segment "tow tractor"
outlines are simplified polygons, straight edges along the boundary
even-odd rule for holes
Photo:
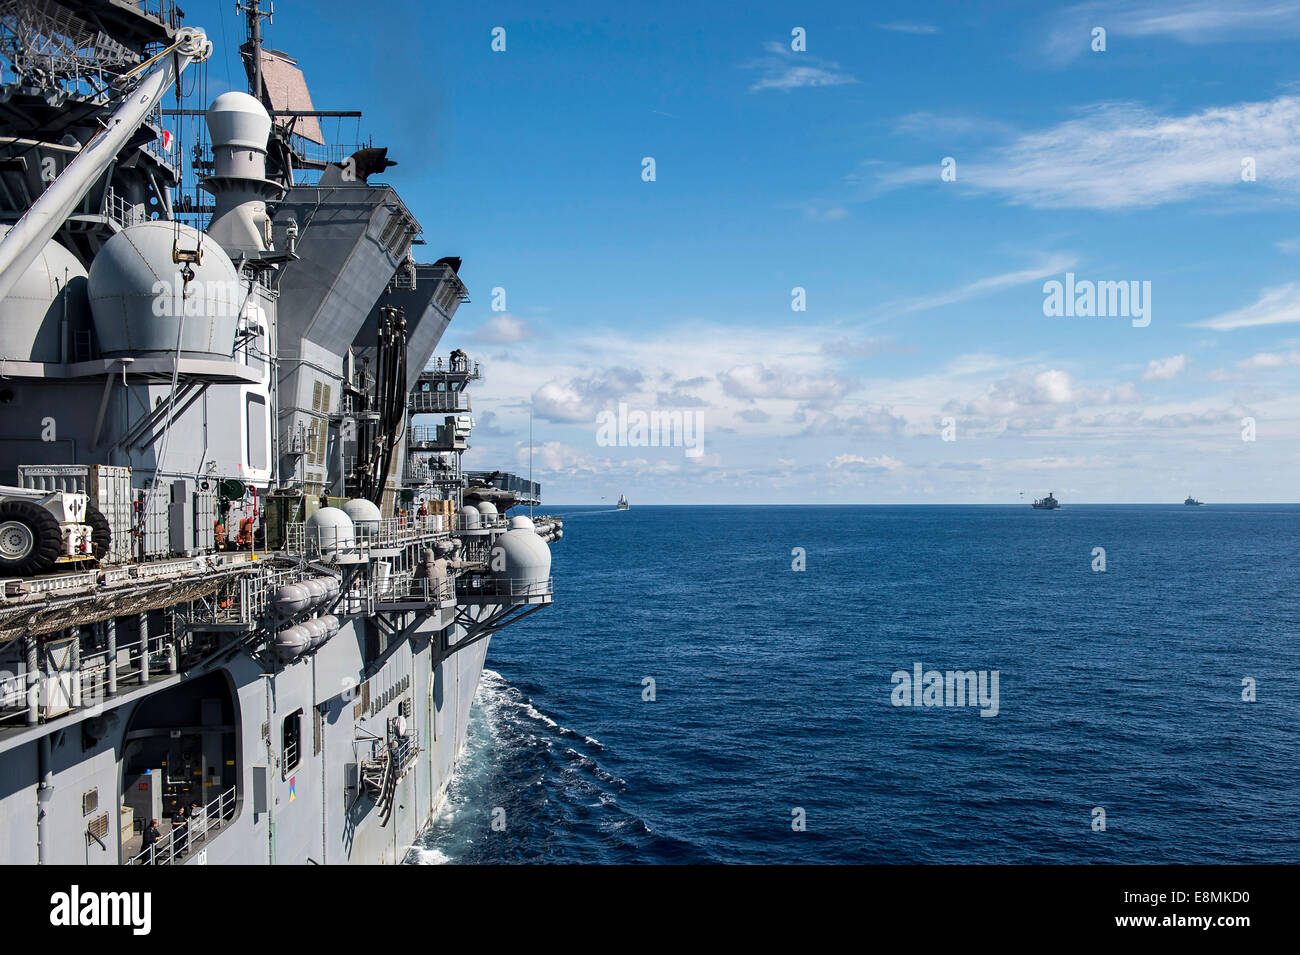
[[[111,541],[109,521],[88,501],[86,493],[48,491],[0,485],[0,577],[33,576],[50,572],[56,565],[97,559],[108,552]]]

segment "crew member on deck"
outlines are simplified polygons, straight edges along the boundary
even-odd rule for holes
[[[188,849],[188,834],[187,821],[184,806],[178,803],[171,820],[172,826],[172,841],[177,856],[182,856]]]
[[[159,821],[152,818],[144,833],[141,854],[144,859],[144,864],[155,864],[155,846],[161,839],[161,833],[159,827]]]

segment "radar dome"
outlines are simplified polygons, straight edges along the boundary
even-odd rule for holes
[[[550,576],[551,556],[549,546],[533,531],[519,528],[509,530],[498,538],[492,547],[489,564],[493,569],[496,581],[510,583],[512,594],[545,592],[545,585]]]
[[[484,522],[488,523],[493,522],[498,518],[498,512],[496,506],[490,501],[482,501],[476,506]]]
[[[379,508],[371,501],[359,498],[347,500],[341,509],[351,518],[356,529],[364,531],[377,532],[382,515]]]
[[[221,94],[213,101],[205,114],[213,146],[232,146],[265,151],[272,126],[271,118],[261,103],[251,95],[236,90]]]
[[[530,531],[535,531],[535,526],[530,518],[523,515],[520,515],[510,518],[508,525],[510,529],[522,529]]]
[[[60,325],[66,312],[72,329],[82,325],[88,315],[86,271],[76,257],[57,241],[47,242],[36,259],[19,278],[4,300],[4,316],[0,323],[0,357],[17,361],[58,362],[62,360]],[[10,231],[10,226],[0,224],[0,239]]]
[[[466,505],[461,509],[462,524],[465,529],[475,529],[481,527],[481,514],[478,508],[472,505]]]
[[[179,329],[181,357],[231,359],[239,314],[247,293],[226,251],[211,237],[181,223],[152,221],[131,226],[110,238],[92,261],[88,282],[89,301],[102,356],[175,354]],[[188,284],[172,255],[176,247],[189,251],[199,250],[202,261],[191,264],[192,276]]]
[[[335,556],[338,550],[354,546],[355,540],[354,529],[351,519],[343,510],[331,507],[317,509],[307,520],[305,527],[306,542],[309,548],[316,550],[324,557],[329,558]]]

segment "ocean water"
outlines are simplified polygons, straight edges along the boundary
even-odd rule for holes
[[[409,857],[412,862],[779,863],[1300,863],[1300,506],[1066,506],[1053,513],[1018,507],[656,507],[564,509],[565,539],[553,547],[556,603],[494,636],[463,761],[444,809]],[[997,715],[984,717],[979,706],[896,706],[895,672],[998,671]],[[796,547],[806,551],[806,571],[791,569]],[[1243,702],[1244,681],[1254,681],[1256,702]],[[1105,572],[1094,571],[1097,547],[1105,550]]]

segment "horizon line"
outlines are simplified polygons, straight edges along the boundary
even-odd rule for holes
[[[649,507],[805,507],[813,506],[830,507],[1028,507],[1033,508],[1030,502],[863,502],[841,503],[815,502],[793,503],[751,502],[747,503],[662,503],[633,505],[630,509]],[[1177,506],[1190,507],[1185,502],[1163,501],[1128,502],[1096,502],[1080,501],[1068,505],[1062,504],[1060,510],[1082,506]],[[1196,507],[1223,506],[1293,506],[1300,505],[1299,501],[1219,501],[1214,503],[1202,502]],[[570,503],[540,504],[534,507],[598,507],[605,506],[616,509],[616,503]]]

